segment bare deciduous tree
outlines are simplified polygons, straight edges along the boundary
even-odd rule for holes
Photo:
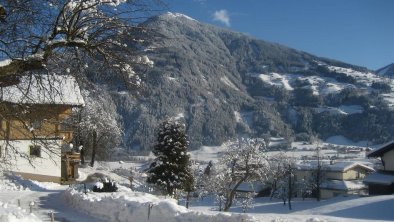
[[[215,168],[210,178],[211,188],[210,192],[216,193],[220,203],[220,209],[223,202],[223,210],[228,211],[232,205],[237,191],[241,184],[256,181],[262,181],[266,179],[267,171],[267,163],[265,155],[265,144],[255,140],[247,139],[243,139],[229,145],[229,149],[224,154],[220,160],[220,162]]]
[[[65,67],[57,67],[58,63],[66,54],[69,61],[75,59],[81,66],[85,65],[86,58],[91,62],[95,62],[95,66],[103,66],[116,70],[117,73],[121,73],[126,77],[137,82],[132,67],[133,63],[144,63],[149,65],[151,61],[146,57],[136,57],[135,50],[131,45],[140,43],[142,40],[128,36],[130,33],[139,31],[143,32],[147,31],[137,24],[142,18],[147,16],[147,12],[155,11],[154,7],[159,6],[159,0],[135,0],[131,1],[123,0],[0,0],[0,62],[0,77],[18,75],[27,71],[46,70],[52,71],[58,68],[62,71],[70,71]]]
[[[121,142],[122,131],[121,126],[118,125],[115,107],[112,103],[108,103],[107,95],[103,94],[99,89],[93,88],[90,92],[86,91],[82,92],[85,98],[86,106],[78,112],[74,113],[71,124],[73,128],[77,128],[74,134],[74,141],[77,146],[83,145],[83,151],[81,155],[85,155],[90,154],[90,164],[93,168],[96,158],[103,160],[109,158],[112,152]]]

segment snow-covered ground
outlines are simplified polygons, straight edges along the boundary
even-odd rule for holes
[[[86,194],[82,185],[64,186],[52,183],[42,183],[13,176],[7,176],[0,178],[0,221],[50,221],[49,213],[54,212],[55,221],[155,221],[159,222],[184,221],[273,221],[358,221],[390,221],[394,220],[394,215],[390,209],[394,204],[394,195],[366,197],[351,196],[347,197],[339,197],[318,202],[313,199],[295,199],[292,203],[293,210],[289,210],[280,200],[265,198],[256,198],[253,208],[249,209],[244,214],[242,207],[236,205],[227,213],[217,211],[215,202],[209,197],[200,198],[194,197],[190,203],[190,209],[185,209],[183,199],[177,200],[165,196],[155,195],[143,192],[143,188],[146,175],[143,171],[149,164],[150,157],[141,157],[136,161],[97,162],[94,167],[81,167],[79,172],[80,176],[79,182],[88,184]],[[91,192],[89,183],[94,179],[93,174],[97,177],[106,176],[119,183],[119,190],[114,193],[97,193]],[[226,148],[225,145],[217,147],[203,147],[199,150],[190,152],[193,160],[217,160]],[[298,153],[309,152],[308,156],[315,152],[316,144],[309,144],[301,142],[291,144],[297,148],[288,153]],[[340,143],[344,138],[337,137],[332,139]],[[129,176],[133,176],[133,186],[130,186]],[[33,213],[30,213],[30,205],[34,201]],[[332,152],[329,150],[322,150],[322,152]]]
[[[316,155],[316,149],[317,147],[321,148],[321,155],[326,158],[335,157],[343,159],[346,158],[354,158],[361,159],[365,158],[365,151],[363,151],[368,145],[368,141],[360,141],[354,142],[341,135],[330,137],[325,141],[318,141],[314,143],[304,142],[292,142],[290,146],[286,152],[280,151],[268,151],[267,154],[269,156],[273,156],[282,153],[290,157],[298,158],[299,159],[303,157],[312,157]],[[210,161],[216,162],[220,157],[226,150],[227,148],[225,144],[219,146],[203,146],[199,149],[190,152],[191,159],[200,162],[207,163]],[[284,143],[281,139],[284,138],[279,138],[271,137],[269,144],[271,148]],[[352,150],[356,149],[360,151],[360,152],[348,154],[340,152],[344,149]]]
[[[364,72],[358,71],[348,68],[339,67],[333,66],[327,66],[328,69],[337,73],[342,73],[348,76],[356,77],[355,78],[359,81],[357,82],[361,82],[369,86],[374,82],[382,82],[383,80],[383,78],[371,72]]]
[[[297,74],[288,73],[284,74],[274,73],[249,73],[250,78],[251,77],[257,78],[270,85],[277,86],[289,91],[294,90],[297,86],[298,83],[302,83],[302,88],[306,88],[311,89],[314,95],[325,95],[338,93],[347,88],[355,88],[354,84],[339,82],[333,78],[317,76],[305,76]],[[394,80],[377,75],[371,72],[364,72],[342,67],[331,66],[321,63],[319,65],[327,67],[330,71],[344,74],[342,75],[351,76],[355,78],[357,82],[356,84],[361,84],[365,90],[366,93],[373,91],[371,87],[372,83],[377,82],[390,83],[393,87],[394,83]],[[333,112],[336,114],[349,114],[362,112],[363,110],[358,107],[349,107],[348,111],[346,111],[347,107],[327,107],[326,111]],[[390,107],[394,109],[394,89],[392,86],[392,92],[383,94],[382,95],[384,99]]]
[[[365,110],[359,105],[342,105],[338,107],[321,107],[313,109],[318,113],[327,112],[328,112],[333,115],[346,115],[358,113],[361,113]]]
[[[343,89],[351,87],[351,84],[337,82],[335,79],[331,78],[315,76],[305,76],[294,74],[286,74],[271,73],[267,74],[250,74],[251,76],[256,77],[268,84],[280,87],[290,91],[294,90],[294,85],[296,81],[301,82],[305,84],[304,88],[308,88],[312,90],[314,95],[325,95],[338,93]]]
[[[391,110],[394,110],[394,92],[390,92],[392,93],[382,94],[383,98],[387,103]]]

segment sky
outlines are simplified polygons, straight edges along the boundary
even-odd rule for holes
[[[242,32],[255,38],[277,43],[323,57],[334,59],[375,70],[383,67],[394,62],[394,0],[167,0],[168,11],[185,14],[201,22],[211,24],[238,32]]]

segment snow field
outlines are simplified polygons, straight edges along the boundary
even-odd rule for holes
[[[350,87],[349,84],[337,82],[337,81],[331,78],[315,76],[303,76],[295,74],[285,74],[272,73],[268,74],[251,74],[251,76],[257,77],[268,84],[281,87],[289,91],[295,90],[294,89],[293,85],[297,79],[298,80],[308,84],[302,88],[310,88],[313,92],[314,95],[325,95],[338,93],[345,88]]]

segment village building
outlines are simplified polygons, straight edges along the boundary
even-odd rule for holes
[[[335,162],[331,161],[327,163],[325,162],[321,162],[320,181],[321,181],[320,188],[320,198],[325,199],[331,198],[336,196],[345,195],[367,195],[367,186],[363,183],[363,179],[370,173],[374,172],[373,168],[363,163],[355,162]],[[299,164],[295,173],[295,180],[310,180],[317,177],[317,161],[315,162],[310,162],[305,164]]]
[[[77,169],[79,162],[79,154],[73,154],[70,144],[73,137],[73,130],[64,123],[71,114],[74,107],[82,107],[84,103],[79,87],[74,78],[70,76],[50,75],[30,75],[18,77],[11,85],[0,85],[0,154],[2,167],[25,178],[41,181],[49,181],[58,183],[73,180],[77,175]]]
[[[394,194],[394,141],[392,141],[368,153],[367,156],[369,158],[380,158],[381,162],[381,168],[376,172],[367,176],[364,181],[368,184],[369,194],[371,195],[375,195]]]

